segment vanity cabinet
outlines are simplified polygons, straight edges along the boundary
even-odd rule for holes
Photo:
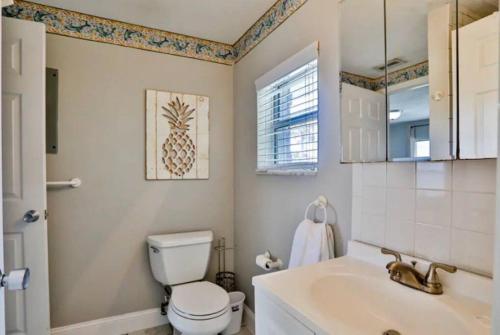
[[[256,335],[312,335],[317,334],[295,318],[281,307],[263,292],[261,290],[257,289],[255,293],[255,313],[256,317],[255,322]]]

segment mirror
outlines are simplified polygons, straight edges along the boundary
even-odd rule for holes
[[[340,7],[341,37],[341,120],[342,162],[368,162],[385,161],[387,156],[386,149],[386,103],[385,80],[384,13],[384,0],[349,0],[342,2]]]
[[[447,160],[456,158],[456,136],[452,76],[453,59],[451,46],[456,35],[452,31],[457,0],[387,0],[383,1],[363,0],[350,0],[341,2],[341,104],[342,162],[408,161],[423,160]]]
[[[458,97],[458,107],[453,110],[458,117],[458,125],[459,143],[458,150],[460,159],[497,158],[498,124],[497,120],[498,86],[498,53],[499,45],[498,4],[498,0],[458,0],[457,20],[458,24],[458,60],[454,58],[454,62],[458,63],[457,70],[453,74],[459,84],[454,86],[454,92]],[[456,53],[457,47],[455,42],[451,47]]]
[[[412,0],[386,0],[386,28],[388,87],[388,156],[390,161],[441,160],[453,159],[454,155],[452,113],[451,76],[452,68],[450,44],[454,36],[451,31],[453,16],[454,0],[440,0],[418,1]]]

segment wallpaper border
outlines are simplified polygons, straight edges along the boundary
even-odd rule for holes
[[[15,0],[13,5],[3,8],[2,12],[3,16],[44,23],[48,33],[144,50],[185,57],[228,65],[233,65],[238,61],[301,7],[308,0],[279,0],[241,36],[234,45],[199,38],[104,18],[22,0]]]
[[[234,45],[235,62],[237,62],[247,54],[271,33],[276,29],[307,2],[307,0],[279,0],[260,18],[238,39]]]
[[[397,84],[429,75],[429,65],[428,60],[420,63],[403,68],[389,73],[388,76],[388,87]],[[385,88],[385,80],[384,76],[376,78],[371,78],[343,71],[340,75],[341,82],[346,83],[363,88],[375,91]]]

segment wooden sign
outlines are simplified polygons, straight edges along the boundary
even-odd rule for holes
[[[209,175],[209,97],[194,95],[152,90],[146,90],[146,179],[151,180],[192,179],[208,179]]]

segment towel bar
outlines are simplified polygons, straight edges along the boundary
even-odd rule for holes
[[[323,223],[327,223],[327,211],[328,201],[326,197],[322,195],[319,195],[317,199],[310,203],[306,208],[304,217],[307,219],[308,213],[311,207],[313,206],[323,209],[324,213]]]
[[[57,181],[47,182],[47,187],[63,187],[68,186],[74,188],[78,188],[82,183],[81,179],[77,178],[74,178],[68,181]]]

